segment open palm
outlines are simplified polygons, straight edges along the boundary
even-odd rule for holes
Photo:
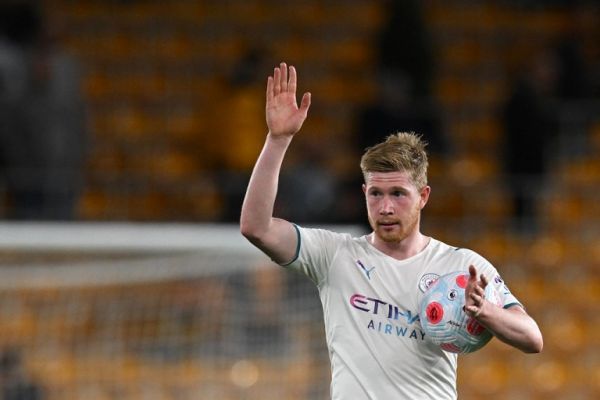
[[[287,67],[286,63],[281,63],[280,66],[275,68],[273,76],[269,76],[267,84],[266,101],[266,118],[269,131],[273,136],[291,136],[298,132],[306,118],[311,100],[310,93],[304,93],[299,108],[296,100],[297,78],[296,70],[293,66]]]

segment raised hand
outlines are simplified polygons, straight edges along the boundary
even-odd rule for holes
[[[469,277],[467,285],[465,289],[465,311],[472,317],[477,318],[481,312],[486,302],[485,299],[485,289],[488,283],[486,278],[482,273],[480,276],[480,280],[477,279],[477,270],[473,265],[469,265]]]
[[[297,80],[297,74],[294,67],[290,66],[288,71],[288,66],[282,62],[279,67],[275,67],[273,76],[268,77],[266,96],[266,119],[270,134],[274,136],[286,137],[290,137],[300,130],[306,118],[311,101],[311,97],[310,93],[304,93],[301,102],[300,107],[298,107],[296,98]]]

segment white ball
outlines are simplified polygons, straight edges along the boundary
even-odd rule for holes
[[[468,272],[456,271],[445,275],[436,280],[426,291],[420,306],[420,320],[427,339],[440,346],[443,350],[455,353],[471,353],[481,348],[491,340],[492,334],[475,319],[470,317],[464,310],[465,300],[465,290],[469,277]],[[497,306],[501,306],[500,298],[493,285],[487,284],[485,291],[486,300]]]

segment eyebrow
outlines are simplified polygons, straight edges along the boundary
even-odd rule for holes
[[[384,190],[384,189],[378,186],[374,185],[373,185],[369,187],[368,186],[368,191],[374,190],[385,191],[409,191],[410,189],[406,187],[402,186],[393,186],[388,188]]]

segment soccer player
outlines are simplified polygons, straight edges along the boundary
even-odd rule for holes
[[[420,215],[428,200],[431,190],[427,183],[427,157],[424,143],[414,133],[398,133],[366,151],[360,163],[364,178],[363,190],[372,232],[360,238],[325,230],[304,228],[273,216],[279,174],[286,150],[306,119],[312,95],[305,92],[298,107],[296,98],[297,76],[296,69],[281,62],[267,82],[266,101],[267,137],[249,183],[241,214],[241,233],[282,267],[303,272],[317,285],[324,312],[326,336],[332,371],[331,398],[337,399],[456,399],[457,355],[444,351],[426,340],[418,315],[419,302],[431,281],[448,272],[468,269],[470,276],[465,292],[467,313],[487,328],[500,340],[525,352],[537,353],[543,349],[543,339],[538,326],[508,289],[493,266],[484,258],[471,250],[452,247],[420,232]],[[484,298],[484,288],[489,284],[496,285],[503,297],[503,308],[491,304]]]

